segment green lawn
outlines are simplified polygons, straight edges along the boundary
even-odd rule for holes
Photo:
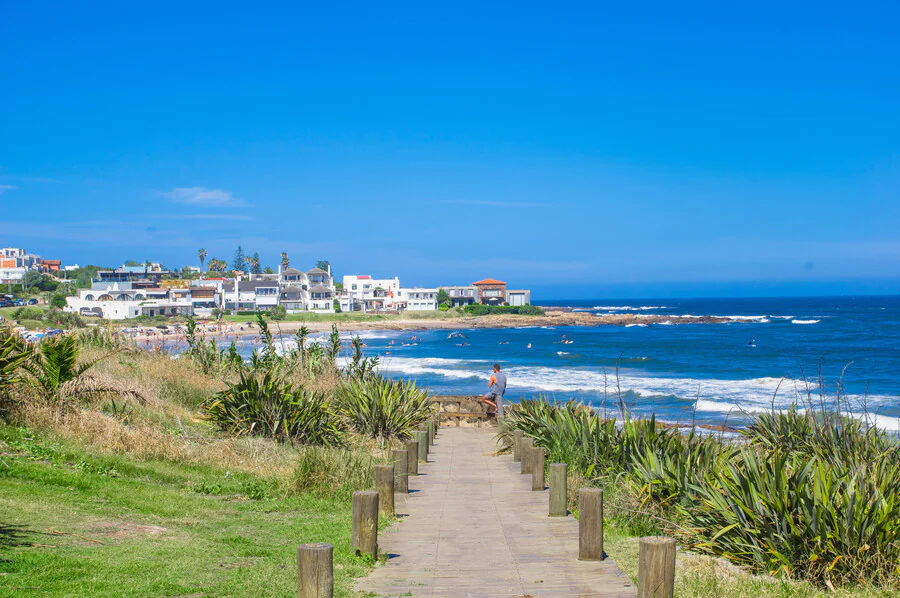
[[[364,575],[369,567],[363,559],[350,554],[351,508],[346,499],[291,496],[250,475],[160,461],[144,462],[124,457],[94,455],[35,437],[30,431],[7,426],[0,430],[0,596],[205,596],[296,596],[296,545],[306,542],[328,542],[334,545],[336,596],[352,596],[352,577]]]

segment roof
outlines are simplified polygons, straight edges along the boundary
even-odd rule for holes
[[[274,288],[279,286],[276,281],[261,280],[247,281],[242,281],[238,282],[238,287],[240,291],[255,291],[256,288],[264,287],[267,288]]]
[[[358,275],[360,276],[356,276],[357,280],[370,280],[371,278],[371,276],[367,275]]]
[[[303,272],[299,270],[292,267],[289,267],[284,270],[283,269],[282,275],[292,275],[303,274]]]
[[[304,291],[300,287],[292,286],[288,286],[290,287],[283,288],[281,293],[283,297],[303,297]]]
[[[332,292],[332,288],[326,287],[322,285],[314,285],[310,290],[311,293],[326,293],[324,292],[330,293]]]
[[[327,271],[320,268],[313,268],[306,273],[309,274],[326,274],[327,276],[328,272]]]
[[[494,279],[488,278],[472,283],[472,284],[476,286],[487,285],[504,285],[507,283]]]

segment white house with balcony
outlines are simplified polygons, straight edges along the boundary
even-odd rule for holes
[[[400,296],[400,285],[398,276],[391,279],[375,279],[368,275],[344,275],[343,280],[343,294],[340,299],[341,309],[345,311],[390,311],[396,309]]]
[[[190,289],[134,288],[128,283],[94,283],[91,289],[80,290],[77,297],[67,297],[65,311],[88,317],[99,317],[111,320],[120,320],[144,316],[180,316],[193,315],[195,310],[195,302],[192,297]]]
[[[242,311],[267,311],[278,305],[280,290],[278,282],[271,280],[243,280],[237,279],[232,282],[227,283],[224,290],[223,305],[224,309],[237,312]]]
[[[438,288],[401,288],[399,292],[399,302],[404,310],[413,311],[433,311],[438,309],[437,295],[438,293]]]

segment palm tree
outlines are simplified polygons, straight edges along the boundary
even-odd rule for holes
[[[31,360],[22,366],[30,373],[40,393],[47,402],[61,403],[66,396],[74,397],[83,392],[120,392],[114,389],[100,388],[92,384],[92,380],[85,376],[86,372],[109,354],[78,364],[79,349],[77,336],[73,334],[63,337],[57,337],[45,340],[40,344],[40,349]]]
[[[204,247],[198,250],[198,256],[201,263],[201,277],[204,270],[204,266],[208,254]]]
[[[282,252],[281,255],[281,263],[282,271],[283,271],[289,268],[290,264],[290,262],[289,257],[287,252]]]
[[[260,259],[258,253],[255,253],[251,256],[245,257],[245,262],[252,273],[257,274],[261,274]]]
[[[20,338],[12,334],[5,332],[0,332],[0,399],[11,386],[21,380],[18,375],[19,369],[32,356],[32,349],[25,344]]]

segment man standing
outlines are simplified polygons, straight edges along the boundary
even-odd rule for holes
[[[489,392],[483,396],[483,402],[494,408],[494,412],[496,416],[501,417],[504,415],[502,400],[507,384],[507,379],[505,374],[501,373],[499,364],[493,364],[493,372],[490,378],[489,385]]]

